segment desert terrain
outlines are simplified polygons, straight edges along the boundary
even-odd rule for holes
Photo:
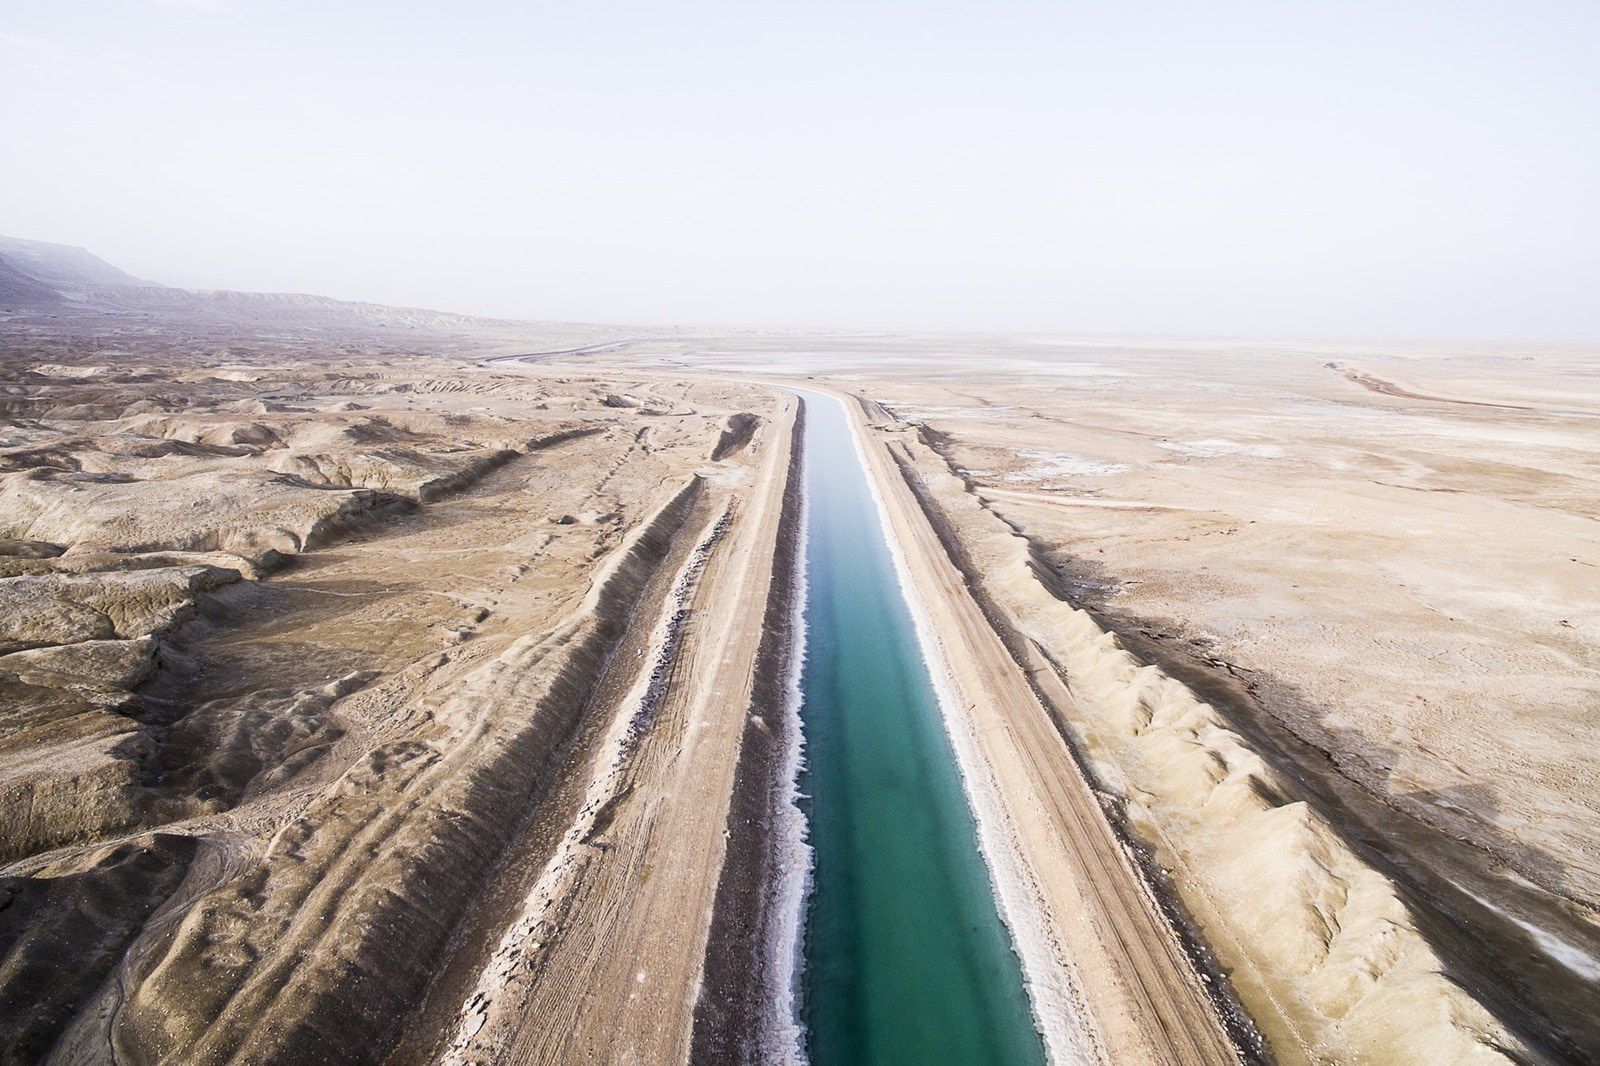
[[[743,1062],[794,1059],[795,925],[792,774],[800,746],[792,681],[803,651],[799,443],[808,428],[801,388],[846,404],[1044,1044],[1054,1062],[1584,1062],[1600,1056],[1600,810],[1594,756],[1600,695],[1600,353],[1592,350],[712,332],[515,323],[301,297],[162,289],[58,247],[10,242],[0,255],[0,1059],[33,1062]]]
[[[1094,778],[1217,954],[1279,1058],[1415,1060],[1437,1050],[1437,1032],[1402,1050],[1393,1032],[1428,1033],[1418,1010],[1463,1019],[1461,988],[1499,1021],[1476,1014],[1487,1044],[1518,1045],[1513,1055],[1585,1061],[1597,1052],[1596,806],[1593,749],[1600,667],[1593,650],[1600,613],[1595,499],[1600,499],[1600,353],[1583,349],[1392,347],[878,336],[757,340],[713,338],[661,354],[674,365],[753,375],[804,374],[866,400],[931,518],[947,524],[971,580],[1044,655],[1074,696],[1063,717]],[[1364,1049],[1345,1042],[1364,1028],[1359,1010],[1393,1011]],[[1395,929],[1417,937],[1402,950]]]
[[[563,328],[510,330],[467,323],[479,367],[437,355],[459,341],[431,321],[324,321],[298,313],[170,321],[115,311],[91,321],[29,314],[5,323],[3,681],[0,781],[6,800],[1,1033],[6,1061],[431,1061],[436,1057],[598,1058],[605,1039],[648,1061],[681,1056],[688,1039],[763,630],[795,404],[771,389],[496,367],[495,352],[580,349],[614,339]],[[564,1027],[575,1049],[540,1042],[526,1019],[561,1007],[589,1022]],[[752,614],[756,625],[706,625]],[[624,935],[637,951],[609,950]]]

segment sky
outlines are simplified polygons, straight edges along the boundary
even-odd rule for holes
[[[1194,3],[857,2],[299,2],[295,0],[0,0],[0,233],[83,246],[135,274],[178,286],[300,292],[522,318],[649,324],[1377,339],[1600,340],[1600,4],[1585,2]]]

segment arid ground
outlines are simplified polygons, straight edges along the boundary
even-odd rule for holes
[[[977,821],[1047,1046],[1085,1061],[1584,1062],[1600,1057],[1600,525],[1600,350],[687,332],[505,323],[299,298],[154,289],[99,275],[93,298],[60,296],[47,268],[0,273],[0,1059],[60,1062],[714,1062],[764,1059],[791,976],[777,957],[785,755],[797,743],[785,700],[796,653],[799,385],[844,399],[904,573]]]
[[[1133,835],[1149,845],[1280,1058],[1350,1057],[1354,1008],[1397,1011],[1359,1058],[1380,1057],[1399,1031],[1423,1032],[1418,1003],[1395,991],[1422,967],[1436,969],[1541,1051],[1579,1062],[1597,1053],[1600,963],[1600,819],[1593,754],[1600,704],[1600,526],[1600,352],[1591,349],[864,336],[717,338],[659,348],[657,359],[683,368],[827,380],[881,410],[907,479],[924,485],[929,510],[950,520],[976,586],[987,586],[1062,671],[1080,704],[1069,725],[1102,789],[1115,796]],[[1432,959],[1393,966],[1394,929],[1414,928]],[[1104,630],[1129,652],[1125,666],[1094,659]],[[1362,947],[1361,929],[1382,928]]]

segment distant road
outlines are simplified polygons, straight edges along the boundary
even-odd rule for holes
[[[638,342],[640,339],[634,338],[586,346],[555,350],[515,354],[486,358],[484,363],[495,363],[515,361],[533,361],[556,356],[593,354],[624,348]]]
[[[1338,373],[1348,380],[1374,393],[1405,399],[1552,415],[1594,417],[1598,412],[1591,409],[1555,408],[1524,404],[1455,397],[1421,391],[1392,380],[1386,379],[1341,362],[1325,362],[1325,367]]]

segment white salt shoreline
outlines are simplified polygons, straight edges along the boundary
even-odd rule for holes
[[[778,863],[771,890],[774,902],[775,925],[768,943],[764,970],[769,1000],[768,1025],[760,1037],[762,1062],[806,1063],[805,1032],[800,1013],[800,991],[803,969],[803,938],[806,906],[811,890],[814,854],[808,839],[808,822],[800,806],[799,776],[804,767],[804,736],[800,717],[802,676],[806,653],[807,553],[809,538],[809,503],[805,488],[805,459],[802,451],[798,475],[801,479],[798,542],[795,548],[792,604],[789,624],[792,641],[785,650],[784,751],[780,769],[774,829],[779,838]]]

